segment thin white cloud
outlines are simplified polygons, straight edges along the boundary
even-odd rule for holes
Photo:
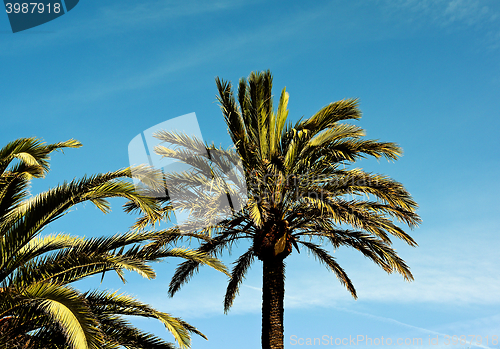
[[[165,292],[161,294],[154,290],[160,289],[165,290],[169,288],[166,284],[151,290],[141,290],[140,295],[140,299],[145,302],[152,305],[156,308],[174,314],[181,314],[185,317],[206,317],[223,314],[223,302],[227,284],[223,281],[217,284],[199,276],[200,283],[195,280],[197,277],[191,281],[192,285],[186,286],[172,298],[165,297]],[[261,311],[261,298],[262,294],[259,288],[255,287],[241,287],[239,297],[238,295],[230,311],[231,314],[257,313]]]
[[[458,337],[457,340],[466,333],[465,338],[470,347],[477,347],[486,349],[490,349],[495,346],[491,341],[491,334],[496,333],[496,329],[500,321],[500,316],[498,315],[467,321],[455,322],[442,325],[435,329],[425,328],[396,320],[392,318],[371,314],[370,313],[357,311],[343,307],[335,307],[335,311],[341,311],[368,318],[372,320],[389,324],[391,328],[391,332],[396,333],[398,328],[409,330],[406,332],[407,338],[422,338],[422,345],[409,345],[404,347],[419,348],[423,346],[430,346],[434,348],[449,348],[454,336]],[[479,339],[478,335],[490,333],[490,338],[487,344],[485,339]],[[437,343],[429,344],[429,339],[425,338],[426,334],[430,338],[438,338]],[[477,327],[478,323],[483,327]]]
[[[482,45],[490,49],[495,49],[500,47],[500,13],[494,1],[482,0],[379,0],[379,3],[384,5],[385,10],[389,12],[389,17],[409,22],[415,27],[413,29],[427,27],[430,23],[438,28],[449,30],[465,29],[474,29],[478,34]]]
[[[246,48],[278,41],[298,33],[310,23],[315,20],[324,13],[324,8],[311,10],[307,13],[297,13],[290,17],[262,26],[257,30],[252,29],[245,32],[228,32],[227,35],[177,50],[165,50],[165,55],[154,60],[159,64],[144,64],[142,70],[137,68],[134,72],[127,71],[127,74],[120,74],[120,77],[111,79],[106,75],[87,83],[79,81],[77,90],[55,94],[50,90],[47,95],[37,94],[37,98],[46,103],[50,104],[50,109],[54,113],[58,110],[66,112],[68,106],[85,105],[111,97],[122,92],[138,90],[166,82],[172,76],[178,76],[188,69],[233,55]],[[139,9],[143,6],[138,4],[138,8],[125,10],[115,15],[116,19],[112,20],[107,26],[113,26],[113,23],[130,20],[139,23],[146,23],[149,16]],[[213,11],[217,8],[226,8],[223,1],[219,5],[203,6],[198,11]],[[177,15],[187,15],[189,6],[178,8]],[[29,106],[17,105],[13,107],[19,115],[18,109]],[[104,19],[93,19],[98,27],[97,23],[102,23]],[[136,9],[138,13],[136,19],[132,20]],[[290,22],[295,23],[294,27],[285,24]],[[104,28],[98,29],[94,28],[92,31],[100,31]],[[111,10],[103,9],[104,13]],[[272,32],[272,37],[268,34]]]
[[[498,330],[500,327],[500,314],[497,314],[475,318],[474,313],[471,319],[466,321],[456,321],[439,326],[438,330],[441,332],[447,333],[451,335],[467,335],[467,339],[469,346],[484,347],[482,348],[494,347],[498,348],[498,344],[500,343],[500,335],[498,335]],[[496,335],[497,339],[496,343],[492,342],[492,336]]]
[[[202,15],[233,9],[250,4],[250,1],[240,0],[231,1],[227,0],[223,0],[207,2],[202,2],[191,0],[181,2],[161,0],[137,3],[133,2],[109,5],[100,9],[96,22],[109,29],[114,28],[126,28],[126,30],[135,30],[139,26],[143,27],[146,26],[150,27],[158,22],[162,22],[187,17]]]
[[[357,290],[358,297],[364,301],[383,303],[423,304],[428,303],[435,304],[462,305],[499,305],[500,280],[491,276],[499,274],[499,267],[492,261],[496,253],[491,251],[472,253],[465,253],[466,247],[461,245],[461,248],[448,254],[437,256],[421,250],[410,257],[406,256],[405,260],[411,266],[415,279],[412,283],[405,282],[400,275],[388,275],[380,270],[369,261],[360,257],[360,264],[349,260],[346,264],[339,260],[352,279]],[[348,291],[341,287],[334,275],[322,270],[319,265],[315,269],[312,264],[307,274],[302,270],[295,272],[287,278],[287,307],[334,306],[342,302],[349,302],[351,298]]]
[[[469,25],[473,25],[485,21],[491,21],[496,19],[498,14],[489,7],[484,0],[391,0],[386,2],[388,6],[409,10],[416,15],[422,14],[429,17],[441,25],[448,25],[454,23],[463,23]]]
[[[87,4],[89,15],[78,15],[78,10],[82,5],[67,15],[72,17],[66,28],[56,31],[47,31],[42,27],[30,30],[22,35],[12,36],[2,43],[3,48],[0,55],[6,56],[17,55],[39,49],[44,50],[54,46],[65,45],[73,41],[83,42],[87,40],[93,40],[99,37],[114,35],[121,35],[130,32],[167,25],[171,22],[184,19],[188,20],[193,16],[200,16],[234,9],[249,4],[248,0],[221,0],[213,2],[199,2],[192,0],[177,2],[165,0],[143,2],[123,1],[110,4],[102,4],[94,9]]]

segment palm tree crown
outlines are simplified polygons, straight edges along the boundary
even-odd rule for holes
[[[262,343],[264,348],[283,348],[284,260],[295,250],[306,249],[336,275],[339,280],[356,299],[356,292],[351,280],[330,252],[342,246],[354,248],[389,273],[398,272],[407,280],[413,279],[410,269],[391,246],[391,234],[412,246],[418,245],[394,220],[413,227],[419,224],[421,218],[415,213],[417,205],[402,184],[384,175],[370,173],[349,166],[357,160],[368,156],[395,160],[403,153],[396,144],[363,139],[365,133],[360,127],[343,122],[361,118],[357,100],[349,99],[331,103],[309,118],[292,123],[288,119],[288,93],[283,88],[276,110],[273,105],[271,72],[253,73],[247,79],[240,80],[236,99],[230,83],[217,78],[218,98],[235,150],[225,150],[211,145],[200,151],[200,141],[172,132],[159,132],[158,138],[176,147],[159,147],[156,152],[190,164],[194,170],[183,174],[165,174],[178,182],[177,188],[192,188],[179,197],[180,204],[198,214],[194,215],[205,222],[205,227],[197,233],[213,232],[213,238],[202,243],[198,250],[216,255],[240,239],[249,239],[252,245],[235,262],[224,300],[225,312],[230,308],[247,271],[255,259],[262,261],[263,268]],[[210,216],[222,197],[236,197],[242,181],[245,185],[245,204],[242,210],[234,209],[230,217],[210,225]],[[169,291],[172,296],[197,270],[198,264],[194,261],[186,261],[179,266],[171,282]],[[217,172],[228,173],[231,164],[235,164],[235,157],[243,163],[242,180],[230,175],[231,181],[222,181]],[[212,195],[194,196],[200,186],[209,187]]]
[[[80,143],[74,140],[47,145],[34,138],[22,138],[9,143],[0,150],[0,348],[73,348],[77,349],[96,348],[146,348],[169,349],[175,346],[153,335],[139,330],[124,319],[122,315],[132,315],[155,318],[162,322],[182,347],[190,346],[190,333],[202,334],[195,328],[180,319],[154,309],[129,296],[103,291],[83,293],[69,285],[73,282],[88,276],[114,270],[124,281],[124,270],[134,271],[150,279],[156,275],[147,262],[170,256],[186,258],[225,271],[224,267],[219,261],[200,252],[176,248],[148,249],[140,243],[161,236],[162,232],[150,233],[144,230],[146,223],[157,222],[162,216],[162,211],[154,199],[136,191],[132,183],[124,180],[133,173],[152,186],[155,178],[146,168],[127,169],[86,177],[63,184],[35,196],[29,196],[27,189],[31,179],[43,177],[49,169],[49,156],[52,151],[69,147],[80,147]],[[104,238],[83,239],[64,234],[40,236],[40,232],[51,222],[65,214],[71,207],[81,202],[90,201],[105,213],[111,209],[106,198],[121,197],[130,200],[125,206],[126,211],[139,210],[144,216],[135,223],[136,231]]]

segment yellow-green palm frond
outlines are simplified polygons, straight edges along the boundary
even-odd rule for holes
[[[65,334],[68,343],[71,348],[78,349],[98,349],[102,340],[100,333],[96,328],[97,323],[93,317],[88,315],[91,314],[85,301],[78,292],[66,286],[48,283],[31,285],[21,292],[21,296],[34,305],[60,326]]]
[[[7,145],[0,149],[0,175],[3,175],[6,170],[13,160],[18,159],[23,165],[32,169],[37,168],[38,172],[28,172],[29,176],[38,177],[43,177],[49,168],[49,164],[50,154],[52,151],[67,148],[76,148],[81,146],[81,143],[75,140],[71,139],[65,142],[61,142],[53,144],[46,144],[39,139],[32,137],[30,138],[19,138],[7,144]]]
[[[108,316],[139,316],[149,318],[155,318],[162,322],[166,328],[174,337],[181,348],[186,348],[190,346],[190,333],[195,333],[200,335],[206,339],[204,335],[195,328],[178,318],[174,317],[167,313],[161,312],[139,301],[132,297],[123,294],[103,292],[92,292],[85,295],[87,300],[94,312],[98,314],[101,319],[105,321]]]
[[[255,257],[254,251],[251,247],[248,251],[243,254],[234,262],[234,266],[232,270],[230,279],[227,287],[225,296],[224,301],[224,312],[227,313],[233,304],[234,299],[239,292],[239,286],[243,281],[245,277],[246,273],[250,267]]]
[[[230,275],[225,265],[218,259],[213,257],[208,254],[201,251],[179,248],[172,248],[164,252],[165,257],[178,257],[195,262],[198,264],[205,265],[209,266],[219,271],[224,273],[229,276]]]
[[[339,101],[331,103],[318,111],[318,112],[309,118],[296,124],[296,128],[299,130],[304,129],[308,129],[315,133],[318,133],[340,121],[352,119],[361,119],[361,112],[358,107],[358,99],[344,99]]]
[[[323,249],[318,245],[307,241],[297,241],[301,244],[307,247],[310,252],[317,258],[319,262],[323,263],[328,269],[334,272],[341,284],[347,288],[351,294],[354,299],[357,299],[356,291],[350,279],[345,272],[336,261],[328,252]]]
[[[104,212],[109,211],[109,205],[106,199],[113,197],[122,197],[129,200],[148,217],[149,221],[156,221],[161,219],[158,203],[151,197],[145,196],[137,192],[133,184],[119,178],[130,175],[130,168],[84,178],[60,185],[43,193],[37,195],[20,203],[6,218],[11,223],[1,235],[13,246],[12,250],[16,251],[37,234],[48,224],[66,213],[68,209],[77,204],[86,201],[91,201]]]
[[[196,251],[209,255],[214,256],[221,254],[223,250],[231,246],[236,240],[247,238],[251,235],[243,235],[243,230],[233,229],[235,230],[226,230],[215,236],[207,241],[203,242]],[[194,260],[187,260],[178,265],[170,283],[168,292],[169,296],[173,296],[181,287],[185,283],[198,271],[201,264],[201,262],[193,259]],[[229,277],[230,275],[226,272]]]

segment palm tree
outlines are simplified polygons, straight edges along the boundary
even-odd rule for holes
[[[157,138],[171,145],[157,147],[158,153],[191,165],[193,170],[179,174],[166,174],[170,182],[176,183],[174,189],[177,206],[191,211],[193,218],[185,224],[185,231],[192,227],[203,227],[191,234],[212,234],[213,238],[200,244],[199,251],[217,255],[241,239],[248,239],[252,245],[234,263],[224,301],[225,313],[229,310],[248,269],[256,259],[261,260],[263,271],[262,302],[262,348],[283,348],[284,330],[283,326],[285,265],[284,260],[295,250],[299,253],[302,246],[331,270],[356,300],[356,291],[348,276],[331,253],[342,246],[356,249],[388,273],[398,272],[408,281],[414,279],[409,268],[392,247],[390,236],[394,236],[415,247],[417,243],[393,221],[400,221],[412,228],[420,223],[420,217],[415,213],[417,204],[401,184],[386,176],[349,167],[357,160],[369,156],[396,160],[402,153],[397,144],[363,139],[365,133],[361,128],[344,122],[361,118],[357,100],[347,99],[331,103],[309,118],[292,123],[287,120],[288,92],[282,90],[277,110],[273,108],[271,72],[250,74],[248,80],[241,79],[238,87],[237,104],[231,84],[217,78],[218,98],[235,150],[218,148],[213,145],[204,145],[200,140],[176,133],[163,131],[156,134]],[[186,260],[178,267],[170,285],[169,294],[173,295],[198,269],[199,262]],[[232,213],[229,218],[215,220],[210,217],[217,214],[223,199],[238,203],[230,206]],[[231,171],[239,160],[242,165],[241,178],[236,177],[237,171]],[[242,192],[246,197],[240,201]],[[241,202],[245,206],[239,211]],[[324,244],[331,246],[329,251]]]
[[[35,138],[20,138],[0,149],[0,348],[42,348],[46,349],[67,348],[81,349],[92,348],[174,348],[174,345],[132,326],[123,316],[137,316],[155,318],[162,322],[183,349],[190,346],[190,334],[194,333],[204,337],[197,329],[180,319],[154,309],[129,296],[104,291],[82,292],[72,287],[71,283],[89,276],[114,271],[124,281],[124,270],[134,271],[149,279],[155,278],[155,273],[148,263],[172,256],[184,258],[211,266],[225,273],[225,267],[216,259],[198,251],[166,247],[153,250],[146,248],[143,243],[155,237],[161,237],[161,232],[145,232],[145,224],[157,222],[162,218],[162,211],[155,199],[138,192],[130,182],[125,180],[133,175],[154,187],[156,178],[148,168],[125,169],[96,175],[65,183],[35,196],[30,196],[27,190],[32,178],[41,178],[48,172],[50,153],[58,149],[80,147],[80,143],[74,140],[48,145]],[[108,237],[84,239],[64,234],[40,236],[41,232],[48,224],[64,215],[72,206],[88,200],[105,213],[111,209],[107,200],[111,197],[123,197],[130,201],[124,206],[127,212],[140,211],[144,216],[137,221],[132,232]]]

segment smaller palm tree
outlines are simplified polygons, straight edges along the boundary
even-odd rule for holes
[[[32,178],[42,178],[49,169],[49,154],[58,149],[80,147],[80,143],[74,140],[55,144],[45,144],[34,138],[22,138],[8,144],[0,150],[0,348],[73,348],[77,349],[96,348],[154,348],[171,349],[174,345],[132,326],[123,316],[138,316],[159,319],[173,335],[180,347],[189,347],[191,333],[203,336],[197,329],[180,319],[156,310],[132,297],[104,291],[82,292],[69,285],[73,282],[92,275],[113,271],[124,280],[124,270],[134,271],[149,279],[156,277],[154,271],[148,263],[172,256],[184,258],[204,264],[226,273],[225,267],[216,259],[199,252],[184,249],[167,247],[153,250],[142,243],[153,238],[158,239],[169,232],[148,232],[144,230],[145,224],[159,221],[163,213],[155,199],[140,193],[126,179],[132,176],[132,172],[144,182],[154,187],[155,176],[146,168],[127,169],[86,177],[63,184],[35,196],[28,197],[27,189]],[[41,231],[51,222],[59,218],[75,205],[88,200],[104,212],[110,211],[109,197],[123,197],[130,201],[124,206],[127,212],[139,210],[143,215],[134,226],[135,230],[128,233],[107,237],[85,239],[63,234],[40,236]]]

